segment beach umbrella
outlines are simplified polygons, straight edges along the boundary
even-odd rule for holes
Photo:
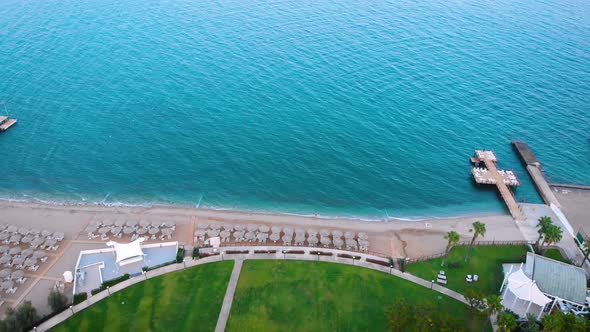
[[[210,224],[210,229],[215,230],[219,230],[221,227],[221,225],[217,223],[214,223]]]
[[[305,241],[305,237],[304,234],[298,234],[296,233],[295,237],[295,241],[297,244],[301,244]]]
[[[12,270],[8,268],[7,268],[0,270],[0,278],[3,279],[10,276],[12,272]]]
[[[154,235],[160,232],[160,229],[158,228],[150,228],[148,232],[150,233],[148,234]]]
[[[9,225],[4,224],[0,224],[0,231],[1,231],[5,230],[8,226]]]
[[[87,233],[91,233],[95,232],[98,228],[98,226],[96,225],[88,225],[85,230]]]
[[[292,240],[293,237],[292,234],[286,234],[282,236],[281,240],[286,244],[290,244]]]
[[[37,264],[38,260],[35,258],[27,258],[24,263],[25,266],[33,266]]]
[[[46,251],[44,250],[37,250],[33,252],[33,257],[38,258],[46,257],[47,255]]]
[[[258,230],[261,232],[265,233],[269,232],[269,227],[266,225],[262,225],[258,227]]]
[[[157,221],[153,221],[152,223],[151,221],[151,227],[158,228],[160,227],[161,223]]]
[[[11,278],[16,280],[21,278],[24,277],[24,271],[20,270],[16,270],[11,273]]]
[[[3,233],[0,233],[0,240],[3,241],[7,239],[11,236],[10,233],[5,232],[1,232]]]
[[[57,242],[56,240],[52,239],[46,239],[44,243],[45,246],[48,247],[54,246]]]
[[[44,230],[41,232],[41,236],[43,237],[47,237],[51,235],[52,233],[52,232],[48,230]]]
[[[141,220],[139,223],[140,226],[146,228],[150,225],[150,222],[145,220]]]
[[[53,233],[53,238],[59,241],[63,240],[65,236],[65,234],[64,233],[60,231],[57,231]]]
[[[18,231],[18,227],[13,225],[9,225],[11,226],[8,226],[6,230],[11,233],[17,232]]]
[[[356,249],[358,246],[358,244],[356,240],[351,238],[347,238],[345,239],[346,247],[349,248]]]
[[[9,251],[10,249],[11,248],[7,245],[3,245],[1,246],[0,247],[0,251],[1,253],[5,253]]]
[[[111,227],[103,227],[99,229],[98,232],[100,234],[105,234],[111,231]]]
[[[119,219],[115,221],[114,224],[115,226],[122,227],[125,225],[125,220],[121,219]]]
[[[21,251],[21,256],[23,257],[27,257],[33,254],[33,249],[28,248]]]
[[[245,232],[242,230],[238,231],[236,231],[233,233],[233,237],[237,240],[241,240],[244,236]]]
[[[237,231],[241,231],[245,230],[245,226],[241,224],[236,224],[235,223],[234,228]]]
[[[358,232],[358,238],[363,240],[367,240],[368,239],[368,235],[364,232],[360,232],[359,234]]]
[[[194,235],[198,237],[202,237],[206,235],[206,231],[203,229],[197,229],[196,231],[195,229]]]
[[[13,266],[14,265],[19,265],[24,263],[25,259],[24,257],[17,256],[19,257],[15,257],[12,261]]]
[[[29,232],[29,234],[35,235],[39,235],[40,234],[40,230],[38,229],[31,229]]]
[[[196,226],[197,229],[207,229],[209,226],[209,224],[207,223],[198,223]]]
[[[25,236],[21,239],[22,244],[23,243],[30,243],[33,239],[34,238],[28,235],[27,235]]]
[[[220,232],[220,237],[225,238],[227,238],[231,236],[231,235],[230,231],[226,230],[224,230]]]
[[[315,229],[311,228],[307,230],[308,235],[311,236],[316,236],[318,233],[319,232]]]
[[[272,226],[271,229],[272,233],[280,233],[282,231],[282,227],[278,226]]]
[[[149,231],[148,230],[147,228],[138,228],[140,229],[136,230],[136,234],[141,235],[145,234]]]
[[[134,227],[138,225],[138,221],[134,220],[127,220],[125,225],[130,227]]]
[[[18,233],[22,235],[27,235],[29,233],[29,229],[24,227],[20,227],[22,228],[19,228]]]
[[[258,228],[258,226],[257,225],[249,224],[251,225],[247,225],[246,228],[248,232],[255,232]]]
[[[369,241],[368,240],[360,239],[358,241],[360,247],[362,247],[368,249],[369,245]]]
[[[312,245],[314,245],[318,243],[318,239],[317,236],[310,236],[312,237],[308,237],[307,242]]]
[[[348,231],[344,233],[344,237],[347,239],[353,239],[354,237],[354,233],[350,232],[348,232]]]
[[[0,264],[5,264],[10,262],[12,258],[10,255],[2,255],[4,256],[0,256]]]
[[[305,233],[305,231],[303,229],[299,228],[297,229],[295,229],[295,234],[298,235],[304,235]]]
[[[244,236],[246,240],[250,240],[254,239],[256,235],[255,234],[253,231],[249,231],[247,232],[246,232]]]
[[[102,222],[98,220],[94,220],[88,225],[94,226],[98,227],[97,228],[102,225]]]
[[[326,237],[330,235],[330,232],[329,231],[325,229],[321,229],[319,233],[320,233],[321,236]]]
[[[20,241],[22,237],[21,235],[15,234],[10,237],[9,242],[13,242],[18,244]]]
[[[44,242],[44,239],[40,238],[35,238],[35,240],[34,238],[32,242],[31,240],[30,246],[34,248],[38,247],[40,245]]]
[[[215,229],[209,229],[211,230],[207,230],[207,235],[210,237],[215,237],[219,235],[219,230]],[[164,234],[164,230],[162,230],[162,234]]]
[[[14,282],[10,280],[6,280],[8,281],[4,281],[0,284],[0,288],[5,289],[10,289],[14,286]]]
[[[333,230],[335,231],[332,231],[332,236],[335,237],[341,238],[343,234],[342,231],[337,230]]]
[[[11,255],[15,255],[20,253],[21,252],[21,248],[19,247],[13,247],[9,250],[9,254]]]
[[[269,237],[270,240],[276,243],[280,238],[280,236],[278,232],[273,232],[275,233],[272,233]]]
[[[123,228],[123,233],[128,235],[129,234],[133,233],[134,231],[135,230],[131,227],[128,226]]]
[[[110,219],[107,219],[105,220],[101,223],[105,226],[110,226],[114,224],[114,221]]]
[[[233,226],[227,223],[225,223],[222,225],[222,229],[225,230],[229,231],[233,231]]]
[[[112,227],[110,231],[111,233],[111,234],[115,235],[119,234],[122,230],[122,228],[120,227],[114,226],[116,227]]]
[[[326,236],[321,236],[320,239],[320,243],[324,245],[331,245],[332,242],[330,238]]]
[[[165,228],[161,229],[162,234],[165,235],[172,235],[172,234],[174,230],[171,228]],[[218,232],[219,234],[219,230],[215,230]]]
[[[333,243],[335,247],[340,248],[342,247],[343,243],[343,241],[341,237],[336,237],[334,238],[333,239]]]
[[[260,232],[262,233],[258,233],[256,238],[261,241],[265,242],[268,237],[268,233],[264,233]]]

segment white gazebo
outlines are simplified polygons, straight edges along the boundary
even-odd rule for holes
[[[519,269],[513,272],[512,270],[513,266],[504,281],[502,297],[502,303],[505,307],[521,317],[525,318],[529,315],[533,315],[539,319],[543,313],[545,306],[552,301],[540,290],[535,281],[526,276],[521,265]]]
[[[144,260],[144,254],[140,244],[146,239],[142,237],[132,242],[124,244],[112,241],[105,243],[109,246],[112,246],[115,250],[116,258],[116,262],[118,266],[122,266],[142,261]]]

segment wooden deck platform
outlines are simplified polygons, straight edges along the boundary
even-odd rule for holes
[[[0,121],[0,131],[5,131],[18,122],[17,121],[16,119],[4,119],[6,120]]]
[[[509,185],[519,185],[520,183],[512,172],[501,171],[497,169],[496,163],[497,159],[495,155],[492,151],[488,151],[476,150],[475,157],[485,164],[486,168],[485,177],[484,175],[476,176],[475,168],[471,170],[477,183],[494,184],[498,189],[502,198],[509,210],[513,218],[518,221],[524,221],[525,217],[520,208],[512,192],[509,187]],[[512,175],[514,175],[514,180],[517,182],[512,182]],[[483,172],[477,172],[480,174]]]

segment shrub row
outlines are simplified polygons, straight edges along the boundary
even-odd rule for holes
[[[199,257],[199,249],[200,248],[196,247],[193,249],[192,258],[195,259]]]
[[[249,252],[249,250],[228,250],[224,253],[229,254],[248,254]]]
[[[86,300],[88,295],[86,292],[82,292],[82,293],[75,294],[73,298],[73,304],[75,305],[82,302]]]
[[[182,248],[178,248],[177,254],[176,257],[176,262],[178,263],[182,263],[184,258],[184,254],[185,250]]]
[[[349,258],[358,260],[362,257],[360,256],[355,256],[348,254],[339,254],[336,256],[344,258]]]
[[[272,253],[276,253],[276,250],[255,250],[254,253],[258,253],[262,254],[263,253],[267,253],[271,254]]]
[[[161,267],[162,267],[173,264],[177,263],[177,261],[175,260],[167,262],[161,264],[150,267],[146,266],[142,267],[142,270],[145,272],[157,269]]]
[[[218,255],[219,255],[218,251],[217,253],[200,253],[199,251],[199,257],[202,258]]]
[[[372,263],[388,267],[390,267],[391,264],[390,263],[385,261],[379,260],[368,258],[367,257],[366,261]]]
[[[104,290],[108,287],[111,287],[130,278],[130,274],[125,274],[121,276],[120,277],[105,281],[101,284],[101,287],[92,290],[90,294],[94,295]]]
[[[293,254],[302,254],[306,253],[302,250],[289,250],[284,253]]]
[[[331,252],[313,251],[310,251],[310,254],[313,255],[327,256],[331,256],[334,254]]]

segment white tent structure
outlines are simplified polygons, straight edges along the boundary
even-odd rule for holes
[[[67,283],[72,283],[74,279],[73,274],[71,271],[65,271],[63,274],[64,281]]]
[[[205,241],[205,244],[208,244],[214,248],[218,248],[220,245],[221,241],[220,237],[211,237]]]
[[[114,241],[107,242],[106,245],[114,247],[116,255],[116,262],[118,266],[122,266],[138,262],[143,261],[145,256],[142,249],[140,245],[146,238],[141,237],[132,242],[124,244],[118,243]]]
[[[532,280],[523,272],[522,265],[519,269],[512,273],[512,267],[504,282],[504,289],[502,295],[502,303],[504,307],[512,311],[521,317],[526,318],[530,313],[540,319],[540,318],[546,305],[553,301],[540,290],[534,280]]]

